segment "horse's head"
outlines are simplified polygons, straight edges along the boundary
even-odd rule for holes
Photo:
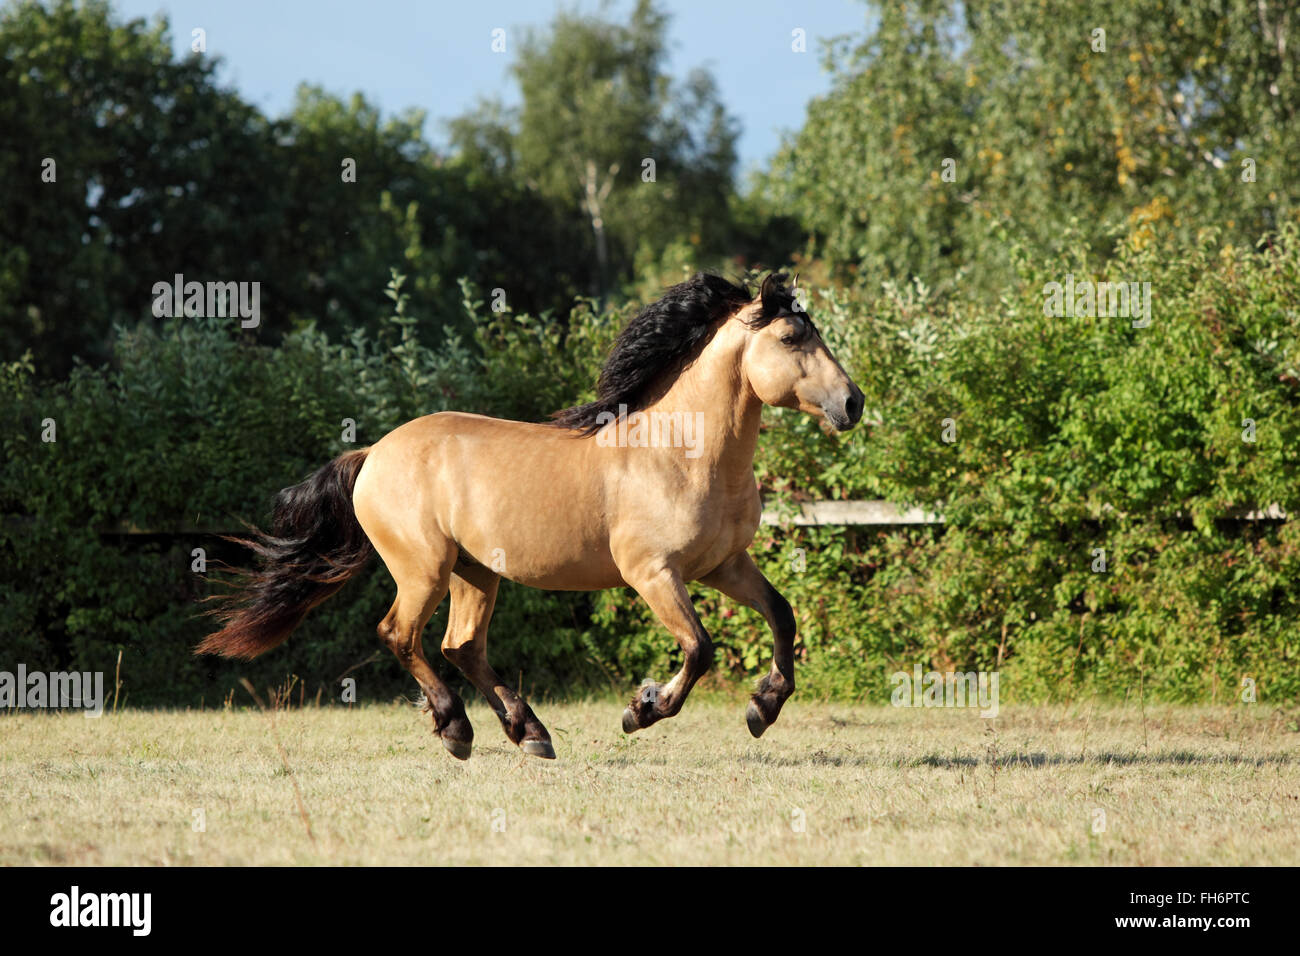
[[[784,286],[784,274],[771,274],[763,282],[759,298],[737,315],[749,326],[750,334],[745,348],[742,369],[750,387],[762,402],[773,406],[795,408],[826,419],[837,431],[847,430],[859,421],[863,413],[864,396],[829,350],[817,329],[791,293]]]

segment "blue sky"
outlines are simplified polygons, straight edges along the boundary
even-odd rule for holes
[[[177,51],[188,52],[193,27],[206,30],[209,55],[221,55],[226,65],[220,78],[269,115],[279,115],[289,108],[298,82],[313,82],[340,96],[360,91],[388,115],[414,106],[427,111],[426,136],[437,145],[445,142],[441,121],[470,110],[482,96],[517,103],[517,94],[506,70],[521,28],[545,25],[559,8],[598,13],[603,5],[597,0],[483,0],[453,3],[442,0],[318,0],[115,0],[115,9],[124,19],[167,14]],[[800,128],[808,101],[829,89],[830,79],[821,66],[821,40],[844,34],[862,35],[867,27],[867,5],[859,0],[694,0],[659,0],[671,14],[669,71],[676,77],[699,65],[712,70],[730,113],[741,121],[742,133],[738,146],[741,172],[765,162],[779,145],[782,131]],[[633,0],[611,0],[603,6],[611,19],[625,18]],[[491,31],[499,26],[507,31],[507,54],[491,52]],[[791,52],[793,29],[806,30],[808,53]]]

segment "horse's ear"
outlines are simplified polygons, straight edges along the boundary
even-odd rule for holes
[[[785,289],[784,284],[786,277],[786,273],[770,273],[763,281],[760,294],[764,316],[775,316],[788,305],[789,294]]]

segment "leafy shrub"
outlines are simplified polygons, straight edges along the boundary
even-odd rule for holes
[[[1097,263],[1067,229],[1059,259],[1033,259],[1009,242],[1020,279],[994,304],[961,307],[915,282],[874,293],[828,288],[813,302],[821,326],[866,393],[878,425],[830,437],[807,415],[769,410],[755,467],[770,504],[782,508],[801,499],[879,497],[944,513],[946,525],[907,529],[762,527],[754,549],[760,565],[797,610],[802,694],[885,701],[890,673],[916,663],[943,670],[1000,669],[1006,699],[1043,700],[1142,693],[1166,700],[1233,700],[1248,676],[1267,700],[1300,692],[1300,603],[1296,590],[1300,537],[1294,522],[1235,520],[1232,509],[1278,505],[1293,510],[1300,452],[1300,237],[1289,227],[1256,251],[1227,246],[1207,231],[1190,247],[1158,232],[1122,239],[1113,258]],[[193,659],[189,651],[207,625],[194,614],[206,582],[190,570],[192,547],[236,557],[200,529],[263,519],[272,494],[342,450],[341,421],[355,419],[359,444],[416,415],[452,407],[533,420],[589,396],[602,357],[628,313],[580,302],[565,319],[486,312],[474,287],[461,285],[474,336],[425,347],[396,280],[391,335],[332,343],[308,327],[267,349],[212,321],[176,321],[162,331],[120,330],[110,366],[78,369],[65,383],[39,387],[23,362],[4,367],[0,382],[8,421],[0,470],[0,624],[9,653],[33,666],[110,670],[120,649],[132,703],[192,702],[222,698],[240,673],[268,683],[295,671],[330,695],[349,667],[365,697],[409,692],[411,682],[377,645],[373,629],[391,601],[392,585],[379,563],[312,615],[288,647],[252,665]],[[494,620],[491,659],[529,691],[559,692],[629,684],[677,666],[672,640],[631,593],[555,594],[506,585]],[[1066,277],[1151,282],[1152,323],[1143,329],[1122,318],[1053,318],[1044,314],[1044,284]],[[759,615],[697,587],[699,613],[719,642],[718,673],[751,677],[766,669],[772,640]],[[124,524],[144,529],[196,529],[174,537],[105,535]],[[39,441],[43,419],[57,421],[58,442]],[[445,607],[428,629],[435,643],[445,621]]]

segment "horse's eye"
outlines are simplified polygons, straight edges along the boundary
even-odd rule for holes
[[[803,340],[806,336],[808,329],[807,321],[801,316],[793,313],[789,317],[792,325],[794,326],[793,330],[782,336],[782,343],[789,345],[793,345]]]

